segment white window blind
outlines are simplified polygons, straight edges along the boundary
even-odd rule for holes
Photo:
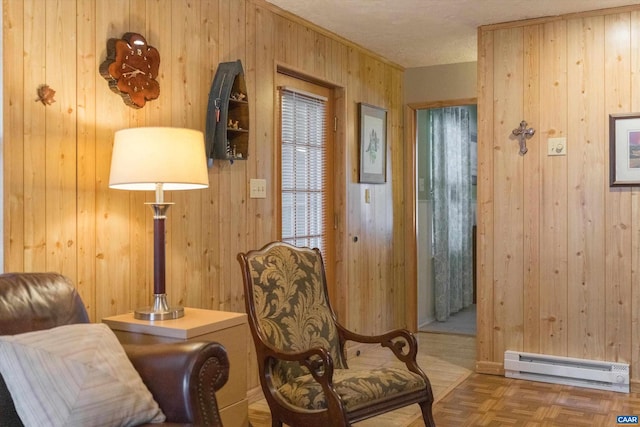
[[[326,126],[326,99],[310,94],[283,87],[281,91],[281,180],[282,240],[297,246],[317,247],[324,252],[326,242],[324,236],[327,226],[326,203],[328,192],[326,175],[327,171]]]

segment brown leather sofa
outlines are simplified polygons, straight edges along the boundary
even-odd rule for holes
[[[153,425],[178,425],[221,426],[215,394],[228,380],[229,364],[225,348],[218,343],[192,342],[178,342],[168,344],[146,345],[123,345],[129,358],[167,418],[166,423]],[[69,279],[56,273],[9,273],[0,275],[0,335],[12,335],[51,328],[64,325],[89,322],[88,314],[80,297]],[[21,422],[16,412],[13,401],[4,381],[0,375],[0,426],[22,426]]]

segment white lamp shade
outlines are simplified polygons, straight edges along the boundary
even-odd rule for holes
[[[208,188],[208,175],[203,133],[193,129],[163,127],[141,127],[121,130],[115,132],[109,183],[109,188],[129,190],[156,190],[158,184],[162,184],[163,190],[183,190],[203,188]]]

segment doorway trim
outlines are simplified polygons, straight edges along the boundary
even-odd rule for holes
[[[417,139],[416,116],[417,110],[424,109],[469,105],[473,104],[477,105],[477,97],[439,101],[406,104],[404,112],[405,130],[404,136],[405,142],[405,153],[407,153],[406,165],[403,179],[405,192],[404,199],[409,202],[405,211],[405,274],[407,278],[407,283],[411,284],[407,289],[407,309],[405,313],[405,322],[409,330],[415,333],[418,329],[417,296],[418,291],[417,258],[417,209],[416,186],[417,171],[416,167],[417,157]]]

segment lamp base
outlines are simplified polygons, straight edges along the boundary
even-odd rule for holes
[[[167,300],[166,294],[154,294],[154,305],[145,307],[135,310],[134,315],[134,319],[155,321],[158,320],[170,320],[180,318],[184,316],[184,308],[181,306],[169,307]]]

